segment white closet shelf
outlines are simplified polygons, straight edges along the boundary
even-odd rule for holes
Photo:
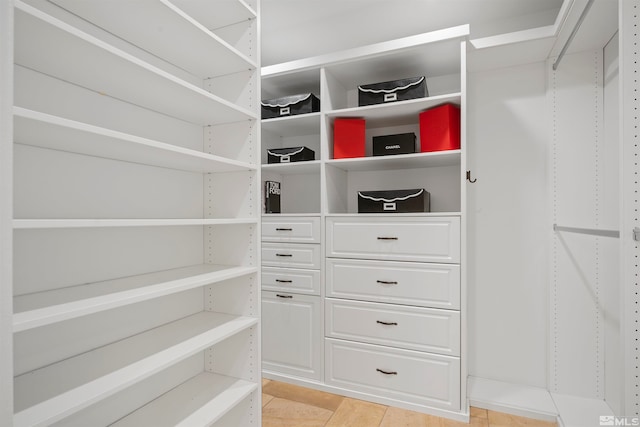
[[[186,13],[170,1],[166,0],[151,2],[88,2],[84,0],[53,0],[54,3],[88,20],[94,24],[169,62],[182,68],[201,79],[229,74],[256,68],[256,63],[205,27],[192,15]],[[238,7],[239,2],[209,2],[209,10],[202,15],[224,15],[214,9],[220,6]]]
[[[288,163],[270,164],[266,164],[262,166],[264,172],[270,172],[277,173],[283,175],[308,174],[313,173],[319,173],[320,169],[321,161],[316,159],[315,161],[309,161]]]
[[[258,268],[247,266],[228,266],[204,264],[117,279],[18,296],[14,297],[13,331],[19,332],[46,325],[160,297],[234,278],[256,273]]]
[[[319,134],[321,112],[312,113],[267,119],[263,119],[261,123],[261,127],[263,131],[272,132],[282,137],[287,137],[308,135]]]
[[[197,226],[230,225],[257,224],[257,220],[253,218],[233,218],[229,219],[13,219],[14,229],[33,229],[78,228],[128,227],[172,226]]]
[[[20,1],[15,1],[15,63],[108,96],[193,123],[211,125],[257,119],[256,113],[224,99],[166,72],[36,9]],[[127,76],[126,79],[113,76]]]
[[[16,143],[111,159],[200,173],[227,172],[249,170],[255,170],[256,166],[242,162],[128,134],[19,107],[14,107],[14,139]]]
[[[454,93],[415,99],[397,102],[329,111],[326,117],[333,118],[364,118],[368,127],[384,127],[396,125],[413,124],[418,124],[418,114],[423,111],[445,103],[452,103],[460,105],[461,101],[461,93]]]
[[[450,150],[443,151],[396,155],[353,158],[327,160],[325,164],[347,171],[355,171],[359,172],[364,171],[399,170],[433,167],[459,165],[461,160],[461,150]]]
[[[209,312],[202,312],[91,351],[16,377],[14,383],[16,401],[22,405],[13,416],[15,427],[49,425],[108,397],[230,337],[257,324],[259,319]]]
[[[439,218],[447,216],[461,216],[461,212],[416,212],[398,213],[388,214],[395,218],[398,217],[435,217]],[[334,212],[325,214],[328,217],[347,217],[362,218],[369,217],[374,218],[379,217],[386,214],[376,213],[343,213]]]
[[[169,1],[187,13],[191,16],[198,16],[198,21],[209,29],[216,29],[228,26],[244,21],[256,19],[257,15],[256,10],[244,0],[239,0],[219,1],[213,2],[210,0],[171,0]]]
[[[143,426],[166,427],[205,427],[213,424],[259,387],[256,383],[216,374],[208,372],[204,372],[168,392],[136,411],[115,423],[110,427],[136,427]]]

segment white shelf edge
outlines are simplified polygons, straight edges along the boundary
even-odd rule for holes
[[[235,104],[181,79],[132,55],[113,46],[39,10],[19,0],[15,0],[15,8],[43,22],[44,24],[52,26],[76,38],[92,45],[97,49],[119,58],[121,60],[127,62],[145,70],[149,74],[157,76],[161,78],[175,86],[181,87],[185,91],[191,93],[241,115],[248,119],[258,119],[257,113]]]
[[[426,44],[458,38],[464,38],[469,36],[469,25],[458,26],[384,42],[377,43],[361,47],[348,49],[328,54],[262,67],[260,75],[264,78],[307,70],[324,66],[330,66],[338,63],[349,62],[353,62],[369,58],[390,51],[398,51]]]
[[[13,219],[13,225],[14,229],[51,229],[74,228],[92,228],[115,227],[142,227],[165,226],[185,226],[232,225],[257,224],[257,220],[252,218],[239,218],[237,219]]]
[[[319,119],[322,113],[320,112],[314,112],[302,114],[292,115],[281,117],[268,118],[266,119],[261,119],[261,124],[282,123],[293,122],[298,121],[302,121],[306,119],[317,118]]]
[[[290,217],[319,217],[322,215],[320,212],[314,213],[296,213],[286,212],[284,213],[269,213],[271,214],[264,213],[262,214],[262,218],[269,218]]]
[[[111,425],[115,427],[162,426],[172,425],[184,427],[202,427],[212,425],[249,395],[258,389],[257,383],[209,372],[203,372],[188,380]],[[186,415],[182,414],[189,409],[193,409],[193,413]]]
[[[469,40],[470,42],[475,49],[483,49],[501,46],[546,38],[556,37],[557,33],[557,28],[553,25],[523,30],[515,32]]]
[[[179,279],[171,280],[147,286],[138,287],[123,291],[53,305],[46,307],[15,313],[13,317],[13,329],[14,333],[23,331],[103,311],[176,293],[257,272],[257,267],[238,266],[196,275]]]
[[[281,163],[263,164],[262,167],[263,171],[273,172],[283,174],[291,174],[320,173],[320,167],[322,162],[319,160],[315,160],[313,161],[296,162],[288,163]]]
[[[176,14],[200,31],[205,34],[217,43],[219,43],[243,61],[250,67],[254,69],[257,68],[257,63],[211,31],[179,7],[169,0],[159,0],[162,3]],[[240,4],[247,6],[245,3],[238,0]]]
[[[254,383],[238,380],[234,386],[228,388],[226,392],[222,394],[219,398],[213,399],[205,405],[193,413],[187,418],[175,426],[178,427],[208,426],[217,421],[245,398],[258,389],[258,385]]]
[[[240,170],[254,170],[258,168],[254,165],[153,140],[52,115],[20,107],[14,106],[14,117],[38,123],[50,131],[45,138],[51,138],[51,131],[58,129],[64,133],[64,140],[56,143],[51,142],[49,147],[46,143],[35,144],[25,141],[17,141],[21,144],[60,150],[118,160],[141,163],[140,157],[149,159],[143,164],[201,172],[210,172]],[[115,154],[113,145],[118,143],[127,145],[136,150],[145,150],[136,157],[131,154]],[[84,139],[82,143],[72,143],[68,141],[76,134],[80,135],[89,134],[95,138],[106,139],[100,143],[92,143]],[[161,159],[153,159],[154,155],[161,156],[168,155],[172,157],[178,157],[181,161],[173,161]],[[20,126],[16,125],[16,133],[14,137],[20,137],[19,132]],[[185,167],[185,162],[190,167]]]
[[[39,426],[47,426],[108,397],[167,368],[172,365],[212,346],[223,340],[257,324],[260,319],[226,315],[227,321],[205,332],[199,334],[96,379],[46,400],[14,414],[14,427]]]
[[[390,103],[340,109],[332,110],[326,112],[326,116],[330,118],[334,118],[342,116],[359,116],[367,117],[367,113],[386,113],[399,108],[397,107],[410,107],[415,106],[417,110],[437,105],[448,102],[461,103],[461,92],[445,94]]]
[[[237,0],[239,4],[240,3],[252,16],[252,18],[256,18],[257,17],[257,13],[246,1],[242,0]]]
[[[461,212],[410,212],[406,213],[327,213],[323,216],[330,217],[356,217],[360,218],[369,217],[399,217],[449,217],[453,216],[457,217],[462,216]]]
[[[391,156],[373,156],[353,158],[334,159],[326,160],[326,164],[343,170],[352,172],[363,171],[390,170],[429,167],[447,166],[454,165],[460,162],[461,154],[461,149],[456,150],[452,150],[395,155]]]

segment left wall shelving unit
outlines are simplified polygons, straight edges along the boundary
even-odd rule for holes
[[[13,133],[1,142],[13,150],[11,188],[12,218],[6,220],[12,229],[11,261],[2,261],[13,277],[1,286],[13,298],[12,314],[1,318],[13,331],[13,368],[11,385],[1,385],[13,393],[13,413],[1,415],[14,426],[51,425],[260,426],[260,223],[259,16],[259,0],[227,0],[221,1],[151,0],[120,2],[69,0],[14,0],[13,5],[13,108],[10,115]]]

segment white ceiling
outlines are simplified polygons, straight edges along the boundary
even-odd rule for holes
[[[369,44],[431,31],[463,24],[470,24],[471,38],[483,37],[553,24],[564,0],[261,0],[262,33],[262,65],[266,66]]]

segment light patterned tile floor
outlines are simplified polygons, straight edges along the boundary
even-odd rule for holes
[[[406,410],[363,401],[276,381],[264,379],[262,383],[263,387],[263,427],[470,427],[557,427],[556,423],[531,419],[472,407],[469,424]]]

